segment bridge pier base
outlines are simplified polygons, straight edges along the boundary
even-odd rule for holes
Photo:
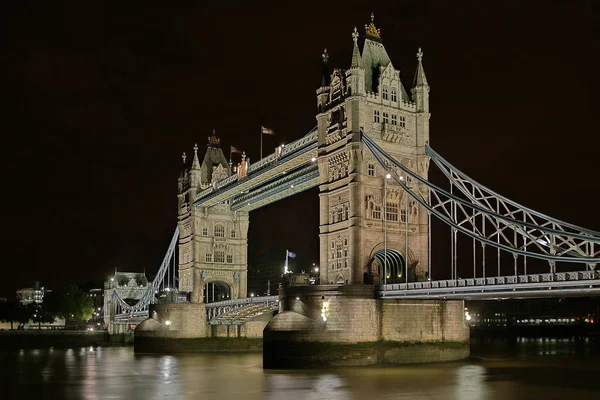
[[[292,368],[335,367],[381,364],[394,364],[451,361],[469,357],[469,329],[465,321],[463,301],[375,299],[373,285],[323,286],[289,287],[282,290],[279,313],[270,321],[263,333],[263,367],[269,369]]]

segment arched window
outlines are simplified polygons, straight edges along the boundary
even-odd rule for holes
[[[214,230],[214,236],[217,237],[225,237],[225,229],[223,225],[215,225]]]
[[[388,88],[385,86],[384,85],[382,92],[383,101],[384,100],[388,100]]]
[[[396,102],[397,100],[397,92],[395,88],[392,88],[391,91],[391,100],[392,102]]]
[[[236,231],[233,229],[231,229],[230,236],[232,238],[236,238]]]

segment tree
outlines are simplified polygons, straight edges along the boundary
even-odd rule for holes
[[[88,294],[83,291],[76,285],[71,285],[57,290],[50,295],[46,304],[48,311],[62,317],[67,321],[80,322],[87,321],[92,318],[95,309],[93,299],[88,296]]]
[[[4,302],[0,303],[0,320],[4,322],[10,322],[12,331],[14,328],[13,324],[15,321],[23,324],[28,322],[31,318],[34,313],[34,309],[31,307],[25,306],[16,301],[9,302]]]

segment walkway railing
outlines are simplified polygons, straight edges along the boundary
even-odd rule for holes
[[[404,283],[381,285],[377,291],[378,296],[385,298],[443,299],[498,298],[540,297],[570,295],[585,296],[591,294],[600,294],[600,271],[592,271],[588,271],[553,273],[477,278],[457,279],[434,281]]]

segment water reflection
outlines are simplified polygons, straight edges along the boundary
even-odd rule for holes
[[[359,368],[317,371],[262,371],[262,354],[135,355],[129,347],[0,351],[0,366],[3,379],[3,398],[96,399],[220,399],[235,400],[270,399],[334,400],[341,399],[453,399],[459,400],[479,399],[557,399],[562,398],[597,399],[596,378],[600,372],[600,354],[597,341],[551,339],[541,340],[520,338],[512,341],[474,341],[472,348],[473,359],[465,362],[415,365],[380,368]]]

